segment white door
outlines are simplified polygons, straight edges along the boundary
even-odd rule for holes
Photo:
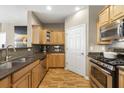
[[[66,68],[71,71],[81,75],[84,76],[85,76],[85,72],[86,68],[85,70],[86,65],[85,64],[86,48],[86,25],[84,24],[77,26],[67,29],[66,30]]]

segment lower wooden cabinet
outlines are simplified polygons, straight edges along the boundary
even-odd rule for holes
[[[38,65],[37,66],[33,68],[32,73],[32,87],[34,88],[38,87],[39,84],[41,79],[41,65],[40,64]]]
[[[31,73],[30,72],[25,75],[15,83],[13,84],[13,88],[31,88]]]
[[[64,67],[65,63],[65,57],[64,53],[51,53],[47,55],[47,68],[52,67]]]
[[[120,70],[119,71],[119,88],[124,88],[124,71]]]
[[[9,76],[5,78],[1,80],[0,81],[0,88],[10,88],[11,86],[11,76]]]
[[[10,87],[15,88],[34,88],[38,87],[38,86],[43,78],[46,72],[46,61],[45,59],[41,61],[40,60],[36,60],[36,61],[21,69],[13,73],[9,76],[5,78],[0,80],[0,88],[12,88]]]

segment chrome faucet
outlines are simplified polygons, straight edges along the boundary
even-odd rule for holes
[[[12,45],[8,45],[6,49],[6,61],[10,60],[8,59],[12,57],[10,56],[9,55],[9,47],[12,47],[14,52],[16,52],[16,50],[14,46]]]

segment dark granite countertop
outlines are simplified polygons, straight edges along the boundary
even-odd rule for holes
[[[14,61],[19,60],[17,59],[16,59],[12,61],[9,61],[13,63],[12,64],[12,68],[8,69],[0,69],[0,79],[2,79],[8,76],[9,75],[10,75],[15,72],[19,70],[32,63],[39,59],[42,60],[46,58],[46,55],[42,53],[34,53],[36,54],[26,56],[22,56],[26,58],[26,62],[20,63],[22,62],[13,62]]]

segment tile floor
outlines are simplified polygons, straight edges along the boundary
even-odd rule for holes
[[[50,69],[47,73],[45,77],[41,83],[39,87],[40,88],[90,88],[90,84],[88,80],[86,80],[81,76],[69,71],[62,69]]]

